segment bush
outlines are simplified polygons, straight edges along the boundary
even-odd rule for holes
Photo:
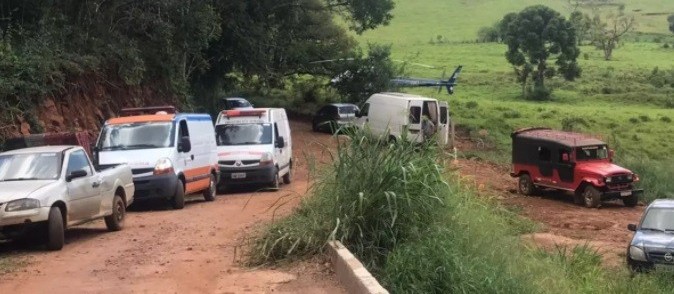
[[[589,127],[589,124],[584,118],[580,117],[566,117],[561,120],[562,130],[567,131],[577,131],[579,130],[578,126]]]
[[[527,94],[527,98],[531,100],[542,101],[546,101],[551,99],[552,91],[552,90],[543,86],[535,86],[531,88],[530,88]]]
[[[672,121],[670,117],[664,116],[660,118],[661,121],[667,123],[671,123]]]
[[[477,107],[479,106],[478,103],[476,101],[470,101],[466,103],[466,108],[471,109],[479,108]]]
[[[635,124],[639,123],[639,119],[634,117],[630,118],[629,121],[630,123]]]
[[[651,121],[651,118],[649,116],[645,115],[640,115],[639,118],[642,122],[647,122]]]
[[[485,43],[496,42],[500,42],[500,33],[498,27],[494,26],[490,26],[492,27],[483,27],[479,29],[477,34],[478,36],[478,42]]]
[[[312,196],[302,203],[297,212],[288,218],[271,226],[264,235],[255,241],[250,256],[250,263],[255,264],[272,263],[281,260],[306,256],[320,252],[330,239],[340,240],[366,264],[376,268],[382,265],[386,256],[395,246],[412,238],[431,224],[444,209],[444,199],[438,194],[449,189],[442,176],[443,170],[436,162],[439,152],[432,146],[416,146],[403,141],[382,146],[380,138],[372,138],[362,130],[350,135],[350,139],[339,143],[333,162],[319,177],[310,192]]]
[[[517,111],[513,110],[509,110],[503,113],[503,117],[507,119],[513,119],[520,118],[521,116],[521,114]]]

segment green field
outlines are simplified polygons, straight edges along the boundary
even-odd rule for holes
[[[637,28],[615,52],[612,61],[604,61],[602,52],[591,46],[582,46],[578,61],[583,71],[582,76],[573,83],[557,78],[547,81],[554,89],[552,101],[536,102],[522,99],[520,85],[516,83],[512,68],[505,58],[506,45],[497,43],[476,43],[477,31],[484,26],[490,26],[507,13],[518,11],[530,5],[545,4],[567,16],[572,10],[566,1],[532,1],[528,0],[496,1],[425,0],[421,1],[398,1],[391,25],[355,37],[364,45],[369,42],[391,44],[394,59],[436,66],[435,69],[410,65],[406,66],[407,75],[429,78],[441,78],[445,67],[448,75],[458,65],[465,65],[454,95],[440,94],[434,89],[406,89],[405,91],[419,93],[450,101],[452,116],[456,123],[469,131],[485,150],[478,155],[503,164],[509,160],[509,133],[517,128],[533,126],[566,127],[600,136],[609,142],[627,162],[656,160],[666,168],[674,165],[674,93],[674,48],[665,48],[664,43],[674,46],[674,35],[668,31],[666,16],[674,11],[674,1],[623,1],[626,12],[634,14],[637,20]],[[671,173],[656,175],[663,180],[671,179]],[[674,196],[674,190],[669,192],[651,197]],[[649,172],[633,167],[642,174]],[[666,76],[664,84],[657,80]],[[614,9],[605,5],[601,10]],[[583,11],[592,11],[584,6]],[[656,67],[659,74],[653,74]]]

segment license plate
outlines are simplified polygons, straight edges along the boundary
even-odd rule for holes
[[[630,191],[624,191],[619,193],[621,194],[619,195],[624,196],[628,196],[632,195],[632,192]]]
[[[232,173],[231,176],[232,179],[242,179],[246,178],[246,173]]]

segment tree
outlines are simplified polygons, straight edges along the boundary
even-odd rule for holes
[[[328,8],[339,13],[346,16],[346,18],[350,23],[350,28],[360,34],[366,30],[373,29],[381,25],[388,25],[392,17],[391,11],[392,11],[395,5],[393,0],[324,0]]]
[[[347,98],[349,102],[358,103],[362,102],[374,93],[386,91],[390,85],[390,80],[398,74],[399,70],[393,63],[390,58],[390,46],[374,45],[370,44],[367,57],[361,51],[356,51],[353,58],[347,62],[334,63],[335,69],[339,74],[332,79],[332,84],[340,94]]]
[[[674,32],[674,14],[673,14],[668,17],[669,29],[673,34]]]
[[[634,30],[636,23],[634,15],[627,15],[624,13],[624,9],[620,8],[616,13],[609,13],[603,21],[600,14],[596,12],[591,23],[591,30],[590,30],[592,42],[596,48],[603,51],[605,60],[611,60],[613,51],[620,46],[622,37],[626,34]]]
[[[545,6],[539,5],[526,8],[518,13],[511,13],[505,16],[501,22],[502,32],[504,36],[504,41],[508,46],[505,58],[513,65],[519,81],[522,85],[523,95],[526,94],[529,77],[533,78],[534,86],[533,93],[543,94],[535,99],[549,99],[549,92],[544,83],[546,77],[553,77],[559,72],[567,80],[573,80],[580,75],[580,69],[575,61],[580,51],[576,44],[576,38],[574,26],[557,12]],[[549,66],[547,60],[556,57],[555,63],[558,69]]]
[[[577,43],[579,46],[583,44],[581,43],[586,40],[591,41],[591,37],[590,33],[592,20],[588,15],[583,13],[577,10],[572,12],[569,18],[569,20],[573,26],[576,32]]]

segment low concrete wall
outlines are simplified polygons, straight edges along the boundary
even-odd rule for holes
[[[329,244],[329,251],[334,269],[338,280],[347,291],[348,293],[357,294],[386,294],[390,293],[379,284],[379,283],[353,254],[339,241],[331,241]]]

